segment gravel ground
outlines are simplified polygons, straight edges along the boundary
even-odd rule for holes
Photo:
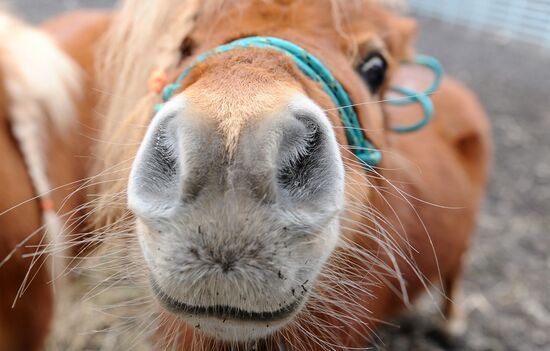
[[[469,319],[465,337],[450,344],[438,338],[435,329],[435,318],[428,313],[414,312],[395,322],[402,327],[387,327],[379,332],[381,340],[376,348],[388,351],[414,350],[419,351],[449,350],[484,351],[517,350],[550,350],[550,236],[548,232],[550,225],[550,141],[548,134],[550,126],[550,51],[485,33],[428,19],[420,19],[421,26],[418,43],[419,51],[438,56],[449,74],[458,78],[476,91],[492,120],[496,151],[491,184],[485,207],[480,219],[479,229],[469,257],[464,286],[464,306]],[[104,7],[112,4],[113,0],[11,0],[11,6],[30,21],[39,21],[62,10],[83,7]]]

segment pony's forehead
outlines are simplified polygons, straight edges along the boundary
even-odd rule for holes
[[[248,119],[261,116],[280,109],[290,96],[304,92],[297,79],[297,73],[290,59],[281,53],[266,49],[246,48],[248,49],[237,49],[221,54],[213,55],[190,71],[189,82],[183,84],[183,90],[191,108],[202,115],[208,115],[216,119],[237,118]]]
[[[199,16],[197,24],[192,34],[201,43],[218,40],[220,36],[228,35],[227,42],[236,39],[234,35],[243,36],[266,35],[277,36],[282,34],[292,41],[292,32],[299,33],[300,38],[309,37],[317,44],[323,41],[330,42],[341,42],[344,46],[357,35],[357,31],[381,32],[385,30],[379,26],[384,22],[385,12],[372,0],[278,0],[246,1],[223,0],[219,1],[208,1],[204,4]]]

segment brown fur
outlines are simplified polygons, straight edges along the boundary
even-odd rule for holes
[[[37,275],[31,289],[25,293],[12,309],[12,306],[16,298],[21,284],[29,268],[31,259],[22,259],[22,255],[34,252],[34,248],[20,247],[7,263],[0,268],[0,343],[2,349],[18,351],[39,350],[47,334],[49,322],[53,312],[51,287],[47,283],[49,279],[48,271],[44,269],[33,269],[30,276]],[[0,216],[0,262],[21,242],[31,233],[39,229],[42,224],[38,200],[27,201],[35,197],[35,193],[25,165],[16,142],[11,134],[7,112],[5,108],[8,103],[4,90],[3,85],[0,85],[0,157],[4,166],[0,168],[0,178],[5,186],[0,187],[0,213],[18,204],[25,203]],[[45,234],[41,231],[27,241],[25,245],[38,245]],[[44,263],[44,259],[39,259],[36,265],[40,266]]]

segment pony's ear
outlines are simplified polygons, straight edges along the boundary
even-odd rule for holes
[[[387,24],[388,26],[387,31],[388,35],[383,38],[392,57],[398,61],[409,60],[414,54],[412,47],[412,43],[417,31],[417,24],[414,19],[397,15],[393,13],[388,13],[387,18]]]

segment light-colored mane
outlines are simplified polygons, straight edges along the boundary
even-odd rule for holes
[[[8,117],[11,123],[11,129],[22,153],[37,195],[44,195],[50,192],[51,188],[46,169],[47,158],[45,152],[48,133],[44,132],[50,127],[62,137],[76,121],[77,113],[75,101],[81,94],[81,83],[82,75],[77,65],[67,57],[47,35],[26,25],[4,12],[0,12],[0,63],[8,105]],[[53,209],[44,210],[44,222],[53,242],[57,241],[57,237],[61,229],[61,224]]]
[[[59,49],[54,41],[45,34],[28,26],[6,13],[0,12],[0,62],[4,70],[6,89],[14,112],[13,119],[20,119],[39,118],[43,120],[49,118],[54,127],[60,132],[65,131],[76,119],[74,98],[80,96],[82,75],[77,65],[73,62]],[[32,113],[24,113],[25,108],[29,109],[33,108],[45,111],[39,117]]]

